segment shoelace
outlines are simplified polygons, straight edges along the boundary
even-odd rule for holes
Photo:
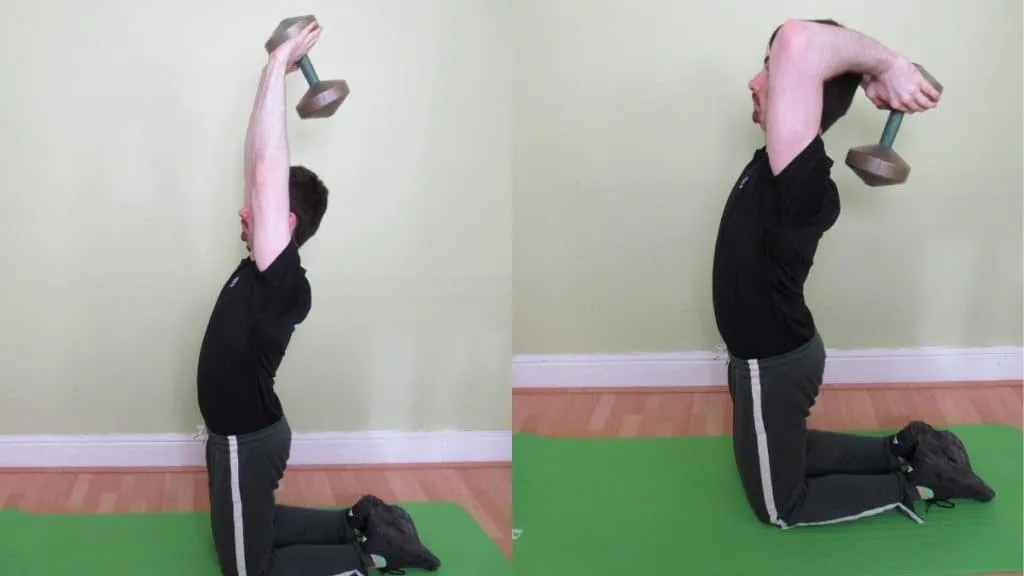
[[[926,505],[926,515],[932,505],[934,505],[939,508],[951,509],[955,508],[955,504],[951,500],[945,499],[931,499],[925,501]]]

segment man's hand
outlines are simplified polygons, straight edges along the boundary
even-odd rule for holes
[[[865,76],[862,86],[867,97],[877,108],[885,110],[896,110],[908,113],[924,112],[937,106],[941,97],[941,93],[908,58],[901,55],[894,59],[884,72],[875,77]]]
[[[321,32],[321,28],[320,23],[314,20],[307,25],[299,34],[278,46],[269,56],[270,59],[280,62],[285,63],[287,72],[295,72],[298,68],[297,62],[310,51],[319,39]]]

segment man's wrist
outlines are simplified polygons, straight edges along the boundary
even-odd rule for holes
[[[902,57],[901,54],[879,43],[878,45],[881,50],[879,61],[877,64],[877,69],[867,72],[877,77],[878,76],[884,73],[894,66]]]
[[[281,72],[282,74],[287,70],[288,64],[287,55],[276,51],[269,54],[266,66],[267,70],[273,72]]]

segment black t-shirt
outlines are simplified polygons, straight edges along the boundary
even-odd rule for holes
[[[713,302],[718,329],[731,354],[744,359],[773,357],[792,350],[812,339],[817,329],[804,298],[804,284],[812,266],[820,238],[837,220],[840,210],[838,190],[831,177],[832,160],[826,153],[823,142],[819,135],[777,176],[773,176],[766,148],[758,149],[742,173],[725,204],[716,243],[713,270]]]
[[[283,358],[295,327],[305,319],[311,307],[311,291],[296,245],[291,242],[265,271],[260,272],[252,258],[243,259],[224,285],[213,309],[199,353],[197,379],[199,406],[207,428],[212,432],[223,435],[238,435],[262,429],[280,420],[284,412],[274,389],[276,372]]]

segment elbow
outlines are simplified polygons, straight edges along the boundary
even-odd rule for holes
[[[777,31],[771,45],[771,58],[774,62],[779,59],[794,59],[796,56],[806,54],[810,48],[813,30],[810,23],[802,20],[791,19],[782,24]]]
[[[770,58],[771,66],[776,69],[787,69],[786,75],[795,73],[801,76],[811,76],[820,77],[823,82],[827,75],[820,64],[820,52],[813,47],[817,42],[815,36],[817,31],[814,23],[801,20],[787,20],[778,30],[770,48]]]

